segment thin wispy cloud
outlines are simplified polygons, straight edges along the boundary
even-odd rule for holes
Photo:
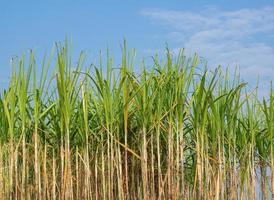
[[[151,9],[145,9],[141,11],[141,14],[149,19],[151,23],[163,26],[166,31],[164,36],[168,40],[176,44],[177,48],[185,47],[190,52],[197,52],[200,56],[205,57],[208,61],[209,66],[215,67],[219,64],[231,67],[239,66],[242,77],[247,81],[254,82],[259,74],[261,80],[269,82],[274,76],[274,45],[272,41],[274,32],[274,7],[264,7],[255,9],[243,9],[231,11],[227,11],[216,8],[205,9],[197,12]]]

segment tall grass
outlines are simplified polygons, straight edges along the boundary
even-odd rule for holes
[[[247,92],[245,83],[241,82],[237,72],[232,77],[229,71],[223,71],[220,67],[211,72],[202,68],[197,55],[187,58],[183,50],[174,57],[167,48],[165,59],[161,60],[154,55],[152,65],[147,68],[144,62],[134,66],[136,53],[128,51],[124,43],[121,64],[117,67],[107,51],[106,57],[101,56],[99,66],[85,67],[85,56],[83,52],[74,64],[68,43],[56,45],[55,56],[50,56],[37,65],[33,51],[14,61],[9,87],[0,94],[0,199],[217,199],[274,199],[274,97],[272,89],[263,101],[258,101],[257,91]],[[48,73],[54,64],[53,75]],[[38,79],[37,69],[42,69]]]

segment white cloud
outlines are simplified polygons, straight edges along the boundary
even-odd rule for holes
[[[190,52],[196,52],[201,56],[207,59],[210,66],[216,67],[219,63],[224,66],[239,66],[242,77],[247,81],[254,83],[259,75],[261,80],[265,83],[273,80],[274,74],[274,45],[269,42],[273,38],[274,30],[274,7],[264,7],[256,9],[243,9],[231,11],[225,11],[217,9],[205,9],[198,12],[150,9],[146,9],[141,12],[142,15],[148,18],[154,23],[162,25],[166,28],[166,33],[165,37],[169,40],[176,43],[178,48],[184,47]]]

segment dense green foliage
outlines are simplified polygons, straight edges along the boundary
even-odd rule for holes
[[[256,92],[245,92],[246,84],[241,82],[237,72],[231,79],[228,71],[222,73],[222,68],[218,68],[212,72],[201,69],[197,54],[188,59],[182,51],[174,57],[167,49],[165,58],[162,62],[155,55],[152,66],[146,67],[144,62],[134,65],[134,50],[130,54],[124,44],[121,65],[115,66],[112,58],[108,55],[100,59],[99,66],[86,67],[84,54],[80,55],[76,63],[73,62],[67,45],[57,45],[55,56],[44,59],[42,63],[37,64],[33,52],[13,62],[13,69],[9,86],[0,96],[0,199],[29,199],[138,199],[255,199],[261,197],[268,200],[274,189],[273,181],[274,167],[274,97],[271,89],[268,97],[262,101],[258,100]],[[52,76],[49,72],[51,65],[55,65]],[[42,69],[38,79],[36,69]],[[139,68],[139,74],[134,71]]]

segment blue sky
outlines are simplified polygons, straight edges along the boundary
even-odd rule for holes
[[[98,1],[86,1],[80,0],[76,1],[64,0],[55,1],[51,0],[45,1],[29,1],[0,1],[0,88],[7,83],[10,70],[10,58],[31,48],[35,50],[39,55],[50,51],[55,41],[63,41],[67,35],[72,41],[74,52],[85,50],[92,61],[98,59],[99,50],[104,49],[108,46],[115,57],[119,57],[121,43],[125,37],[130,47],[136,48],[138,55],[147,59],[156,52],[163,52],[166,41],[174,52],[181,48],[186,48],[188,55],[197,52],[208,61],[209,67],[215,68],[218,64],[232,68],[239,66],[243,79],[253,84],[259,75],[261,80],[262,92],[266,92],[268,83],[274,76],[274,0],[246,0],[238,1],[226,0],[212,1],[208,0],[192,1],[140,1],[108,1],[104,0]]]

